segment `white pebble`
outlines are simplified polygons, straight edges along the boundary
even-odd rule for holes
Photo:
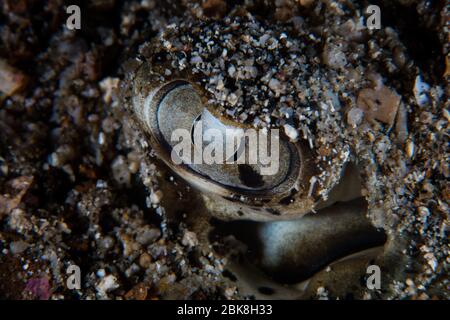
[[[415,146],[413,141],[409,140],[406,145],[406,152],[408,157],[411,158],[413,157],[415,149]]]
[[[417,104],[420,106],[423,106],[428,103],[428,98],[427,94],[430,88],[430,87],[427,83],[423,82],[420,76],[417,76],[415,80],[415,84],[413,90]]]
[[[152,191],[150,196],[150,200],[152,204],[159,204],[163,196],[163,194],[161,190],[155,190],[157,191]]]

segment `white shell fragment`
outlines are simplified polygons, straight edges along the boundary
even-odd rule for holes
[[[347,114],[347,122],[354,128],[358,126],[362,121],[364,116],[364,111],[358,108],[352,108]]]

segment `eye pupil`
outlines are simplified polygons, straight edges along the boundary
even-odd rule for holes
[[[240,181],[245,185],[249,187],[254,188],[262,187],[264,184],[264,182],[261,175],[258,174],[250,165],[244,164],[240,164],[238,165],[239,177]]]

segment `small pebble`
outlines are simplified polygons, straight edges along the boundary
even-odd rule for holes
[[[298,131],[292,126],[288,124],[286,124],[283,126],[285,134],[288,136],[291,141],[297,141],[298,137]]]
[[[16,241],[10,243],[10,252],[14,255],[19,254],[25,251],[29,246],[29,244],[23,241]]]

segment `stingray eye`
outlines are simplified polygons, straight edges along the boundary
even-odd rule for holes
[[[257,207],[279,205],[287,206],[282,200],[299,191],[299,186],[308,184],[312,172],[308,172],[303,164],[308,153],[304,151],[304,146],[298,143],[291,143],[278,129],[258,130],[248,125],[243,125],[215,112],[214,108],[205,105],[207,100],[202,98],[202,90],[187,81],[175,80],[154,89],[145,97],[134,104],[135,112],[149,135],[151,145],[166,164],[189,183],[210,194],[219,195],[223,197],[244,200],[250,205]]]

